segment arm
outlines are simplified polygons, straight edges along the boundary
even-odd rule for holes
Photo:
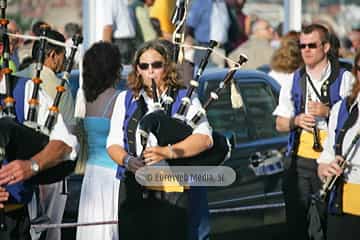
[[[311,115],[302,113],[294,117],[289,118],[278,116],[276,119],[276,129],[280,132],[290,132],[288,131],[293,130],[298,127],[299,127],[306,130],[311,132],[313,128],[315,125],[315,118]]]
[[[337,175],[341,174],[341,170],[338,164],[343,160],[340,156],[336,156],[334,148],[335,142],[335,130],[337,126],[337,120],[340,107],[341,101],[336,104],[333,107],[330,114],[328,129],[328,136],[324,143],[324,149],[320,156],[317,160],[318,164],[318,176],[321,178],[332,176],[336,174]]]
[[[38,163],[40,167],[40,171],[44,170],[51,167],[55,166],[62,161],[62,159],[72,151],[72,148],[65,144],[64,142],[56,140],[50,140],[43,150],[36,154],[31,158]],[[28,179],[35,175],[31,167],[31,160],[21,160],[17,159],[4,166],[0,170],[0,185],[7,184],[12,184],[20,182]]]
[[[144,152],[144,156],[145,160],[144,161],[146,165],[150,165],[166,159],[173,159],[176,161],[177,158],[181,158],[194,156],[208,149],[212,146],[212,139],[210,136],[202,134],[192,134],[183,140],[171,146],[167,146],[159,147],[161,146],[153,147],[148,147]]]
[[[114,106],[112,115],[111,119],[110,128],[109,134],[107,140],[107,150],[109,155],[116,163],[120,165],[124,165],[125,158],[129,155],[124,148],[123,143],[123,137],[124,135],[121,123],[125,122],[124,121],[125,115],[125,107],[124,105],[125,101],[126,91],[121,92],[117,98]],[[128,170],[135,172],[139,168],[144,166],[143,162],[135,158],[132,158],[135,160],[129,161]]]
[[[157,147],[150,147],[145,149],[144,155],[146,164],[152,164],[165,159],[174,159],[175,162],[177,158],[189,157],[194,156],[210,148],[213,144],[212,137],[212,130],[208,122],[206,117],[204,117],[193,131],[192,135],[189,136],[183,140],[171,146]],[[195,115],[200,108],[201,108],[201,104],[199,100],[196,96],[193,96],[191,104],[186,115],[187,120],[188,119]]]
[[[106,42],[112,42],[112,27],[111,25],[107,25],[103,27],[103,35],[102,40]]]

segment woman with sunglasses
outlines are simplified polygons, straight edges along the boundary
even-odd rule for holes
[[[351,95],[335,105],[331,111],[329,123],[329,134],[324,146],[324,150],[318,159],[318,175],[325,181],[334,176],[339,176],[336,187],[331,190],[335,191],[328,196],[336,196],[331,194],[338,193],[338,198],[328,201],[329,209],[327,220],[327,240],[338,239],[340,235],[342,240],[349,240],[358,239],[360,234],[360,204],[359,200],[360,192],[360,159],[359,140],[356,142],[356,135],[360,134],[360,118],[359,114],[360,102],[360,51],[355,56],[353,71],[356,81],[352,89]],[[347,161],[344,168],[340,167],[343,160]],[[349,152],[352,144],[354,144],[351,151]],[[346,159],[343,158],[347,155]]]
[[[119,196],[119,231],[121,239],[177,239],[181,240],[188,239],[188,219],[186,190],[181,186],[170,187],[164,186],[147,187],[141,186],[135,181],[134,173],[143,166],[156,165],[167,165],[166,160],[175,162],[177,158],[194,156],[212,146],[211,128],[205,118],[194,130],[193,134],[182,141],[172,145],[162,147],[158,146],[155,138],[150,135],[144,152],[141,143],[137,123],[144,114],[154,111],[154,104],[152,82],[155,81],[160,102],[164,101],[169,88],[175,89],[175,95],[185,92],[180,82],[179,76],[165,46],[158,41],[151,41],[143,44],[136,53],[133,64],[133,69],[128,78],[128,90],[119,94],[115,104],[107,145],[109,154],[114,161],[119,164],[118,173],[119,178],[125,177],[121,184]],[[196,96],[191,99],[191,104],[188,111],[187,116],[193,116],[201,107],[200,102]],[[173,106],[177,104],[180,98],[173,96],[174,101]],[[140,157],[143,153],[143,158]]]

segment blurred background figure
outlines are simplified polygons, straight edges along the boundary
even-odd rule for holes
[[[21,42],[22,41],[18,38],[11,37],[9,38],[10,42],[10,58],[14,63],[16,66],[17,67],[19,66],[20,62],[19,55],[18,53]],[[18,27],[16,22],[13,20],[11,20],[8,25],[7,27],[9,32],[15,34],[20,34],[20,31]]]
[[[31,40],[24,40],[22,44],[18,51],[19,61],[20,59],[20,65],[24,58],[31,57],[32,57],[32,51],[33,41]],[[39,36],[40,34],[40,26],[44,24],[50,25],[44,21],[40,20],[38,20],[32,24],[31,29],[25,33],[31,36]]]
[[[242,67],[245,69],[255,69],[265,64],[270,63],[271,57],[274,51],[270,44],[273,37],[273,29],[271,25],[267,21],[262,19],[257,19],[252,26],[252,32],[248,40],[229,54],[229,58],[233,60],[233,61],[237,61],[240,54],[247,54],[249,61]],[[228,64],[231,65],[231,63]]]
[[[82,35],[82,30],[80,25],[76,23],[70,22],[71,23],[67,23],[64,27],[64,36],[66,40],[65,42],[67,46],[66,51],[67,54],[66,57],[69,57],[70,51],[71,50],[69,46],[72,46],[73,44],[73,39],[72,41],[73,36],[77,34]],[[73,69],[75,69],[79,68],[80,61],[81,55],[82,50],[80,50],[78,51],[77,51],[75,56],[74,59],[74,64]],[[79,47],[81,48],[81,44]]]
[[[191,45],[208,46],[210,40],[214,40],[218,42],[218,46],[215,50],[225,55],[225,46],[228,42],[228,31],[231,23],[227,6],[225,0],[193,0],[188,13],[186,25],[186,42]],[[209,66],[213,66],[224,67],[225,65],[224,59],[212,54],[209,62]],[[202,58],[206,51],[195,50],[194,56],[194,60],[195,65],[199,65]]]
[[[275,51],[271,59],[270,65],[271,69],[269,75],[275,79],[281,86],[285,84],[292,84],[293,72],[301,66],[303,65],[303,61],[301,55],[301,53],[298,42],[300,33],[293,31],[281,38],[280,47]]]
[[[355,53],[360,50],[360,23],[356,23],[354,24],[353,25],[352,30],[348,35],[352,45],[351,46],[351,50],[354,54]]]
[[[149,7],[153,6],[155,2],[155,0],[134,0],[130,5],[129,7],[130,11],[130,15],[136,32],[135,43],[136,48],[141,44],[144,42],[148,41],[153,40],[158,37],[158,34],[154,27],[150,17],[149,11]]]
[[[135,48],[135,28],[131,20],[129,11],[128,2],[127,0],[101,0],[101,7],[96,8],[97,23],[100,27],[96,37],[96,41],[101,40],[114,43],[118,47],[120,51],[122,64],[130,64],[136,49]]]
[[[161,34],[164,38],[169,40],[171,39],[174,28],[173,24],[171,22],[171,16],[175,7],[175,0],[156,0],[153,5],[150,9],[150,17],[158,20],[160,24]]]
[[[251,20],[250,16],[246,15],[243,11],[244,6],[246,2],[246,0],[226,0],[227,3],[230,8],[231,15],[235,17],[235,19],[237,26],[237,30],[229,32],[229,38],[231,41],[229,42],[231,49],[234,49],[239,46],[247,40],[250,33],[251,27]],[[236,34],[236,36],[232,35]]]

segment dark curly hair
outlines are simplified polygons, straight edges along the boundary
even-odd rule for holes
[[[134,60],[132,65],[133,69],[131,73],[129,74],[128,79],[128,83],[127,81],[128,88],[132,90],[135,97],[138,97],[139,93],[142,88],[151,96],[151,91],[144,85],[143,80],[141,76],[137,71],[137,66],[139,63],[141,55],[148,50],[152,49],[158,52],[164,59],[165,77],[164,81],[166,87],[171,86],[177,88],[182,88],[183,85],[180,79],[180,76],[177,71],[175,63],[173,62],[169,53],[166,47],[161,42],[157,40],[149,41],[141,45],[135,54]]]
[[[85,97],[87,102],[92,102],[97,99],[98,96],[108,88],[115,87],[120,79],[120,73],[122,69],[121,61],[121,57],[118,47],[110,43],[104,42],[99,42],[92,45],[90,49],[87,50],[84,56],[83,63],[83,86]]]

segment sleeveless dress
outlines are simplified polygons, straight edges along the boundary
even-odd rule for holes
[[[110,108],[111,104],[116,98],[118,92],[109,100],[102,117],[86,117],[84,120],[84,126],[88,136],[88,157],[84,176],[82,186],[80,198],[79,209],[78,222],[83,223],[118,220],[118,194],[120,182],[115,176],[117,165],[110,157],[107,152],[106,146],[106,142],[110,126],[110,119],[105,117]],[[101,225],[82,227],[77,228],[76,240],[80,240],[119,240],[117,224],[106,225]]]

